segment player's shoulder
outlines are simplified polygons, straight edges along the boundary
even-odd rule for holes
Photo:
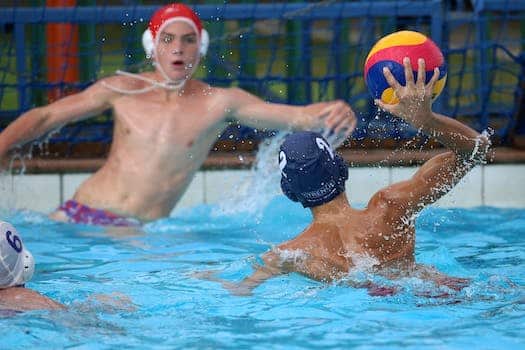
[[[38,310],[41,309],[53,310],[64,309],[65,306],[45,296],[34,290],[23,287],[12,287],[0,291],[0,299],[2,302],[0,306],[0,310],[5,309],[16,311]]]
[[[410,189],[396,185],[389,186],[378,191],[372,196],[367,205],[364,214],[376,222],[393,223],[409,223],[406,220],[408,214],[413,206],[417,206],[417,199],[411,194]]]
[[[210,96],[215,102],[213,103],[217,105],[224,106],[222,108],[229,110],[233,110],[244,104],[248,101],[251,101],[250,95],[246,91],[241,88],[237,87],[215,87],[211,86],[207,89],[203,89],[202,91],[206,91],[204,95]]]
[[[216,87],[210,86],[210,90],[214,95],[219,96],[222,98],[233,98],[231,99],[238,98],[244,91],[244,90],[238,87]]]

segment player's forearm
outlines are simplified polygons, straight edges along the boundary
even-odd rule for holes
[[[241,285],[247,288],[252,289],[256,288],[257,286],[261,284],[265,281],[283,272],[280,269],[263,266],[260,266],[252,275],[247,277],[241,281]]]
[[[457,154],[465,156],[475,156],[476,158],[483,157],[486,153],[490,145],[490,141],[487,135],[481,134],[468,126],[456,120],[437,113],[432,113],[432,115],[419,122],[417,121],[413,122],[414,126],[421,130],[427,135],[434,138],[442,144]]]
[[[0,135],[0,157],[4,156],[10,149],[16,146],[21,145],[38,138],[48,131],[45,126],[46,115],[41,108],[36,108],[24,114],[9,125],[5,129]]]

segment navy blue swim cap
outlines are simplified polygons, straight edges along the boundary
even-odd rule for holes
[[[345,190],[345,182],[348,177],[348,168],[344,160],[334,152],[326,140],[320,134],[315,132],[304,131],[294,133],[288,136],[280,147],[279,158],[279,165],[281,172],[281,189],[286,196],[293,201],[299,202],[305,207],[314,207],[329,202]]]

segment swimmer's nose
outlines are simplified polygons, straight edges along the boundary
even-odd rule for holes
[[[179,40],[174,40],[172,46],[172,54],[177,55],[182,55],[183,51],[183,45],[181,41]]]

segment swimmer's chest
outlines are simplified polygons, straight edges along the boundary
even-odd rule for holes
[[[165,139],[191,139],[215,129],[221,129],[223,114],[220,108],[214,108],[212,101],[205,98],[190,97],[186,99],[167,100],[163,98],[147,96],[140,98],[136,96],[129,96],[121,99],[113,105],[116,118],[116,122],[125,134],[133,134],[146,138]]]

